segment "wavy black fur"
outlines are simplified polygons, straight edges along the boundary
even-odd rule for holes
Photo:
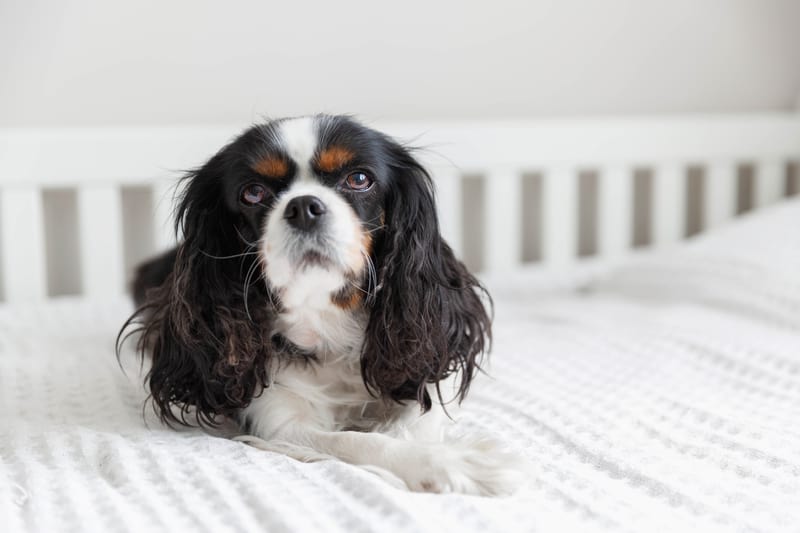
[[[461,372],[457,398],[462,401],[479,366],[481,356],[488,350],[491,339],[491,320],[481,296],[491,305],[491,299],[486,290],[455,256],[440,234],[431,176],[412,156],[409,150],[386,138],[390,169],[396,176],[386,201],[386,229],[374,259],[378,273],[378,290],[371,310],[362,356],[362,375],[368,387],[396,401],[415,400],[427,411],[432,405],[425,384],[437,384],[456,370]]]
[[[257,391],[267,383],[267,367],[273,348],[270,337],[274,312],[258,264],[257,252],[245,235],[256,237],[248,226],[223,204],[218,182],[229,170],[230,146],[199,169],[184,177],[184,190],[176,210],[176,231],[184,236],[183,242],[174,250],[139,267],[134,282],[134,293],[138,309],[123,327],[118,342],[118,355],[127,328],[139,335],[137,347],[142,357],[151,356],[151,366],[147,375],[152,403],[162,421],[184,424],[217,425],[220,416],[236,417],[238,410],[248,405]]]

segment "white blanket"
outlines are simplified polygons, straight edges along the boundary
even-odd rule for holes
[[[664,254],[648,254],[578,289],[569,277],[523,273],[493,284],[497,305],[496,340],[488,377],[479,378],[459,418],[467,430],[486,432],[523,450],[537,467],[527,486],[511,498],[494,498],[410,493],[393,488],[366,472],[339,462],[303,463],[194,430],[176,431],[160,426],[149,413],[143,418],[143,388],[121,373],[113,354],[114,335],[130,307],[126,301],[100,305],[70,300],[29,307],[0,307],[0,524],[2,531],[481,531],[800,531],[800,202],[791,202],[739,222],[728,229]]]

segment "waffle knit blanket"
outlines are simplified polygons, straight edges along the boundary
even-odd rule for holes
[[[459,416],[464,430],[487,433],[522,450],[536,466],[527,486],[511,498],[488,498],[410,493],[393,488],[363,470],[335,461],[305,464],[215,435],[163,427],[141,407],[145,394],[137,378],[123,376],[112,353],[115,333],[130,308],[127,302],[91,303],[72,299],[0,310],[0,531],[211,531],[430,531],[643,531],[800,531],[800,202],[788,202],[670,251],[647,253],[601,275],[580,276],[523,272],[490,282],[496,299],[495,346],[487,376],[480,377]]]

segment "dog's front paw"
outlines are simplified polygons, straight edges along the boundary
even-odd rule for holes
[[[505,450],[495,442],[488,440],[477,440],[473,441],[457,441],[428,445],[401,469],[402,476],[410,490],[436,493],[453,492],[487,496],[509,495],[516,491],[528,478],[531,472],[530,463],[521,455]]]

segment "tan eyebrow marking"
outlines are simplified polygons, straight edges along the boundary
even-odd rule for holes
[[[317,167],[324,172],[331,173],[340,169],[355,158],[355,154],[350,150],[340,146],[332,146],[321,151],[317,158]]]
[[[271,155],[263,158],[254,164],[252,168],[254,171],[263,176],[270,178],[281,178],[287,175],[289,169],[286,160],[279,156]]]

